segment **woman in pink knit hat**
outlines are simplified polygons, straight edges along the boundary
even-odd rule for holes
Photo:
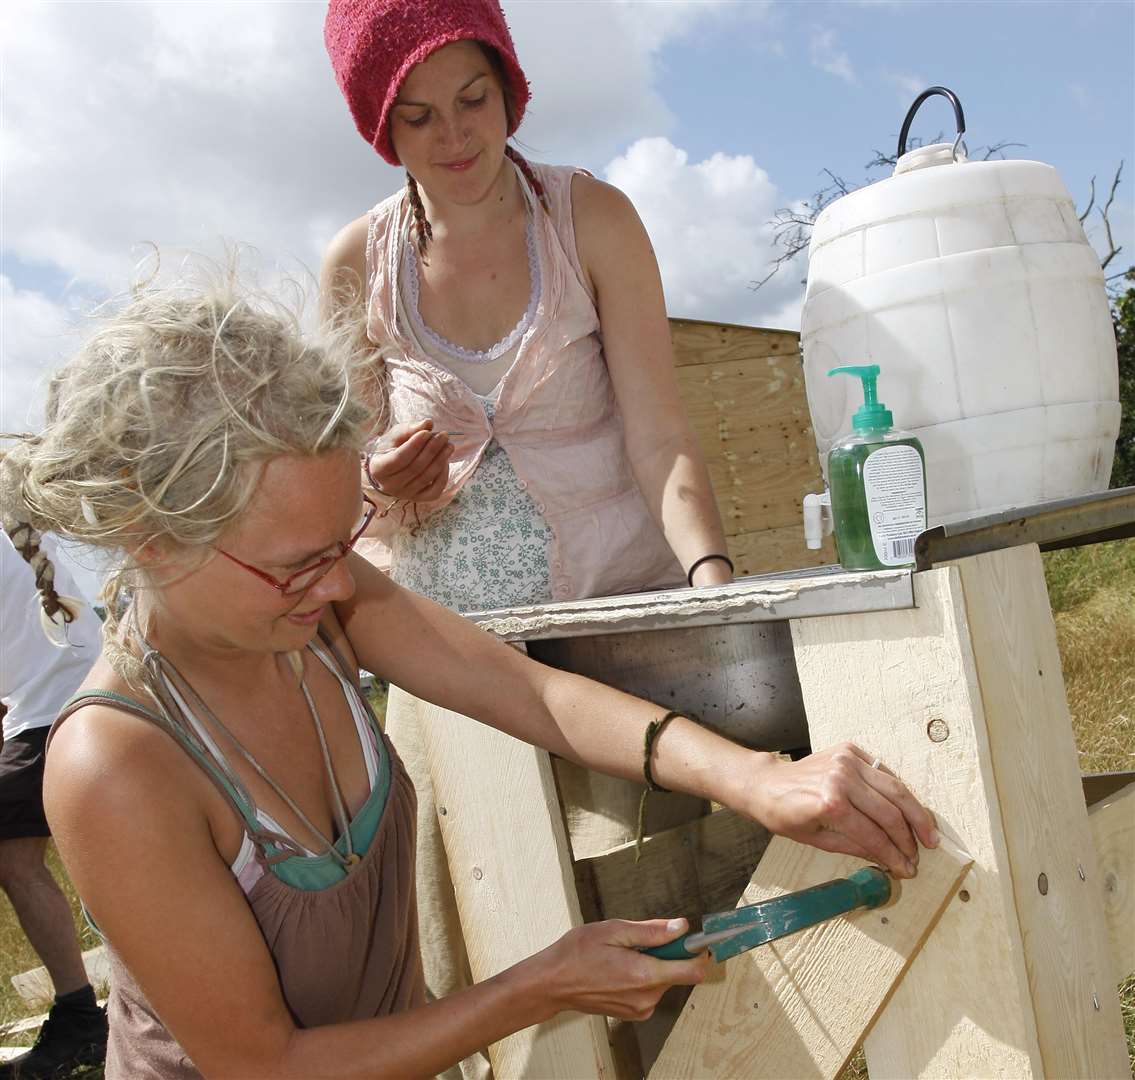
[[[723,530],[702,454],[679,398],[660,276],[647,234],[627,197],[580,169],[528,163],[507,141],[522,121],[530,92],[497,0],[331,0],[324,33],[334,71],[360,133],[384,160],[406,168],[406,188],[347,225],[329,245],[322,284],[328,311],[361,308],[369,337],[383,355],[375,408],[384,417],[368,463],[368,485],[383,511],[363,552],[403,584],[456,610],[469,611],[674,586],[721,584],[732,579]],[[386,726],[413,776],[420,798],[418,888],[427,983],[439,996],[464,986],[464,957],[414,704],[393,691]],[[564,776],[576,767],[558,762],[562,789],[586,792],[587,805],[568,807],[575,857],[598,854],[635,836],[639,787],[610,778]],[[701,807],[681,798],[650,804],[647,831],[656,831],[699,814]]]

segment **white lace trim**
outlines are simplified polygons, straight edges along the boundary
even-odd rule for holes
[[[426,325],[419,308],[420,285],[418,274],[418,255],[408,235],[403,246],[402,281],[407,291],[409,313],[415,332],[440,353],[451,358],[474,364],[486,364],[498,359],[517,345],[534,320],[541,295],[541,276],[533,215],[529,207],[526,230],[526,243],[532,288],[527,308],[520,320],[510,333],[486,350],[471,350],[448,340]]]

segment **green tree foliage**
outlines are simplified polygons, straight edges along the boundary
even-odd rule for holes
[[[1131,267],[1123,277],[1123,287],[1115,294],[1112,311],[1118,352],[1119,394],[1122,416],[1111,479],[1111,487],[1135,486],[1135,267]]]

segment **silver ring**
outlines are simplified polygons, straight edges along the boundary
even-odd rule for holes
[[[875,757],[870,764],[870,768],[875,769],[879,769],[882,763],[880,758]]]

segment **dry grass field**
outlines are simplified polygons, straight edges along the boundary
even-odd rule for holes
[[[1046,575],[1058,633],[1070,706],[1083,772],[1135,770],[1135,539],[1049,554],[1045,556]],[[21,1041],[18,1037],[2,1037],[2,1027],[26,1016],[28,1012],[9,984],[10,976],[39,964],[23,937],[6,897],[0,894],[0,1044],[13,1045]],[[1124,982],[1122,995],[1129,1050],[1135,1061],[1135,977]],[[93,934],[82,924],[76,899],[55,856],[51,865],[71,898],[84,949],[96,944]],[[847,1077],[861,1080],[867,1075],[860,1056],[848,1070]],[[98,1080],[99,1070],[85,1070],[84,1080]]]

